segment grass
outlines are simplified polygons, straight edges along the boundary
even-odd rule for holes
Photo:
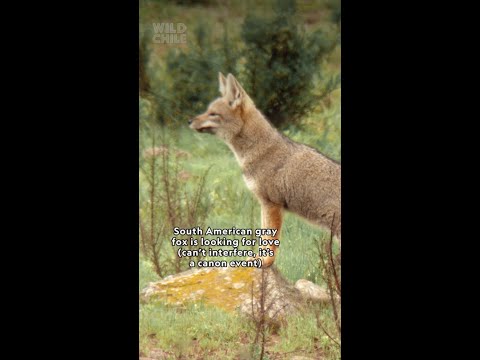
[[[143,305],[140,309],[140,344],[141,354],[147,355],[151,350],[160,349],[171,358],[179,358],[183,356],[189,359],[250,359],[249,352],[254,336],[251,325],[248,320],[236,314],[228,313],[216,308],[204,306],[200,304],[192,304],[180,309],[173,308],[159,303]],[[288,359],[295,355],[302,355],[316,358],[339,359],[339,353],[328,337],[317,329],[315,314],[311,310],[289,318],[287,324],[281,328],[278,334],[269,334],[266,348],[269,355],[276,359]]]
[[[236,345],[241,337],[247,345],[250,341],[248,323],[244,320],[221,310],[196,304],[188,306],[180,311],[161,304],[151,304],[140,307],[140,347],[144,353],[153,348],[160,348],[171,355],[176,356],[184,355],[188,358],[215,359],[234,359],[242,349],[241,343],[232,347],[232,343]]]
[[[280,353],[304,352],[306,356],[312,355],[312,349],[316,349],[315,355],[327,359],[339,359],[340,355],[337,349],[325,333],[320,332],[316,324],[315,314],[311,310],[304,313],[290,317],[288,325],[280,329],[279,340],[276,345],[272,347],[272,351]],[[320,314],[325,314],[329,310],[322,309]]]

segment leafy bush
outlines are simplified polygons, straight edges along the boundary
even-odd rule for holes
[[[294,0],[277,0],[273,19],[258,18],[254,13],[247,16],[242,27],[242,37],[246,45],[244,86],[259,108],[277,126],[296,122],[316,105],[318,98],[312,91],[314,87],[314,77],[319,74],[321,60],[329,51],[335,42],[326,37],[320,30],[308,35],[300,28]]]
[[[189,51],[187,52],[176,49],[170,52],[166,61],[167,65],[167,76],[173,80],[173,83],[169,93],[175,95],[171,99],[172,109],[175,114],[181,114],[185,121],[189,117],[203,112],[211,101],[219,95],[217,86],[215,86],[218,76],[218,71],[226,71],[223,69],[229,69],[233,72],[236,66],[236,62],[234,52],[229,46],[228,36],[225,30],[223,40],[221,46],[213,46],[210,30],[210,26],[201,21],[193,31],[193,42],[189,37]]]
[[[220,36],[212,36],[212,29],[219,29],[206,19],[200,19],[188,35],[187,48],[170,48],[165,56],[163,65],[149,64],[147,46],[141,47],[141,89],[150,88],[155,98],[157,119],[162,123],[172,123],[185,122],[192,116],[203,112],[210,101],[218,96],[217,77],[218,72],[235,73],[260,110],[277,126],[295,125],[317,105],[323,97],[339,85],[340,78],[337,73],[331,78],[326,78],[320,70],[325,58],[337,44],[336,34],[325,33],[320,29],[308,34],[301,28],[294,0],[273,0],[274,4],[269,4],[274,11],[273,17],[268,18],[255,15],[255,7],[242,23],[239,35],[231,36],[228,30],[229,22],[222,19],[223,30]],[[326,4],[332,17],[336,17],[335,13],[339,8],[333,0]],[[315,83],[319,78],[323,85],[315,91]],[[149,67],[154,70],[146,77]],[[145,34],[147,39],[151,39],[151,34]]]

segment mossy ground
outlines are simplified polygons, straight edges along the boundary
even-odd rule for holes
[[[155,300],[159,301],[163,301],[167,304],[182,305],[192,302],[203,302],[208,305],[231,312],[237,309],[241,302],[250,295],[255,274],[255,268],[245,268],[229,269],[211,268],[186,274],[171,281],[166,280],[155,285],[157,295]]]

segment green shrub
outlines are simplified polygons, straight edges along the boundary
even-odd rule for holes
[[[300,23],[296,15],[295,0],[277,0],[273,18],[259,18],[254,13],[247,16],[242,27],[242,37],[246,45],[246,49],[244,53],[245,63],[244,86],[259,108],[275,125],[280,126],[285,124],[298,122],[302,116],[306,115],[318,103],[318,98],[313,92],[315,76],[319,75],[321,61],[332,47],[334,40],[330,39],[319,30],[308,35],[299,27]]]
[[[172,86],[169,93],[175,95],[170,98],[172,107],[174,114],[181,114],[182,120],[186,120],[191,116],[196,115],[204,111],[209,103],[219,95],[218,88],[216,84],[218,77],[218,72],[228,68],[233,72],[236,67],[236,60],[234,52],[229,46],[228,33],[224,31],[223,41],[220,46],[214,46],[210,30],[211,26],[204,22],[200,22],[193,31],[193,39],[188,37],[189,52],[176,49],[172,50],[168,55],[167,62],[167,76],[172,79]]]

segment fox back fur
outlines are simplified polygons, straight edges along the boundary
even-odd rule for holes
[[[275,239],[279,239],[282,222],[282,211],[285,209],[301,216],[313,223],[332,231],[337,238],[341,238],[341,214],[340,210],[341,196],[341,165],[308,146],[292,141],[276,130],[255,106],[251,99],[233,75],[228,74],[227,79],[219,72],[219,89],[222,96],[211,103],[206,112],[189,121],[191,128],[199,132],[214,134],[220,138],[230,147],[242,169],[246,185],[256,196],[260,203],[262,211],[262,228],[278,229]],[[273,252],[273,256],[263,257],[262,262],[265,267],[274,263],[277,246],[267,246]]]

